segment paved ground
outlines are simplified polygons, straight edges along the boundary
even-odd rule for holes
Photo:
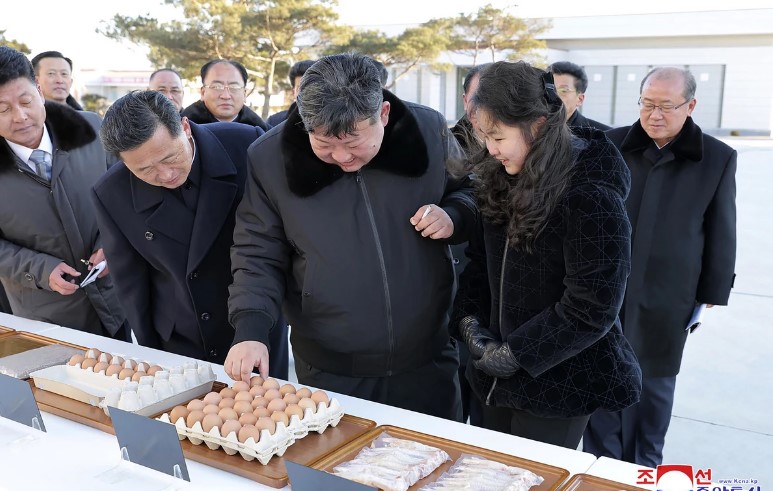
[[[728,139],[726,142],[738,150],[737,195],[738,217],[738,249],[735,286],[728,307],[716,307],[706,312],[703,326],[689,338],[680,375],[677,380],[676,402],[664,452],[664,462],[691,464],[702,469],[712,468],[714,478],[757,478],[762,489],[773,489],[773,328],[773,195],[773,141]]]

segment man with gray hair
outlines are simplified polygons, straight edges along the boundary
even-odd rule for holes
[[[246,380],[254,367],[266,372],[265,339],[283,308],[289,319],[296,371],[300,383],[458,421],[461,416],[457,370],[458,359],[446,325],[455,282],[449,245],[467,239],[477,214],[469,177],[454,178],[446,171],[446,161],[458,151],[442,114],[426,107],[402,101],[382,88],[378,68],[366,57],[355,53],[325,57],[308,69],[302,80],[296,104],[284,125],[272,129],[249,149],[251,170],[244,198],[237,212],[232,259],[234,282],[230,289],[229,312],[237,337],[223,367],[232,378]]]
[[[692,120],[691,115],[696,106],[696,83],[692,73],[681,68],[660,67],[651,70],[642,81],[639,101],[640,119],[631,126],[609,130],[607,135],[620,151],[630,169],[632,182],[626,205],[633,231],[631,261],[632,267],[620,316],[624,333],[636,352],[643,374],[643,384],[640,402],[620,412],[598,411],[592,415],[583,439],[585,451],[654,468],[662,462],[662,451],[671,416],[676,380],[690,326],[688,321],[697,305],[726,305],[733,285],[736,247],[736,218],[735,193],[736,151],[703,132]]]
[[[217,363],[223,363],[234,333],[227,319],[228,286],[231,282],[229,253],[233,240],[234,213],[244,191],[247,147],[264,132],[259,128],[237,123],[217,123],[199,126],[181,117],[173,102],[158,91],[135,91],[117,100],[106,113],[101,130],[103,144],[122,159],[94,186],[93,199],[106,252],[117,287],[138,341],[142,345]],[[287,356],[286,325],[279,323],[272,341],[273,376],[287,378]]]

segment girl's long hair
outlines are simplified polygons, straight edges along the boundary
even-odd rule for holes
[[[482,215],[492,223],[505,226],[512,246],[532,252],[535,240],[545,228],[549,217],[560,201],[567,187],[575,162],[571,134],[565,121],[565,111],[553,85],[552,76],[524,62],[497,62],[481,73],[478,89],[472,100],[475,110],[482,110],[496,124],[520,128],[529,148],[523,167],[517,175],[508,175],[500,162],[489,155],[485,148],[473,159],[475,172],[477,176],[479,209]]]

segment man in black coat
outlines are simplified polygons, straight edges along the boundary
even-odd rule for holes
[[[227,289],[232,280],[229,255],[233,239],[234,213],[244,191],[247,147],[263,132],[259,129],[237,123],[221,123],[199,126],[180,116],[172,102],[157,91],[132,92],[116,101],[105,116],[101,134],[104,145],[122,159],[94,187],[93,197],[106,254],[109,258],[111,271],[139,344],[221,364],[233,340],[234,332],[227,320]],[[284,379],[287,375],[287,325],[281,321],[271,333],[272,374]]]
[[[701,131],[690,116],[696,105],[696,83],[692,73],[680,68],[654,68],[642,81],[639,103],[640,119],[631,126],[612,130],[606,134],[621,152],[631,171],[632,185],[626,204],[633,230],[632,266],[621,316],[624,332],[635,350],[643,372],[643,388],[640,403],[615,414],[597,410],[592,417],[584,436],[584,451],[653,467],[661,464],[663,444],[670,420],[676,381],[688,332],[686,328],[697,304],[726,305],[734,279],[736,240],[735,176],[736,168],[736,151]]]
[[[246,68],[240,63],[232,60],[214,59],[203,65],[200,71],[200,76],[202,81],[201,94],[201,100],[194,103],[184,109],[181,114],[186,117],[192,122],[199,124],[219,122],[236,122],[258,127],[265,131],[269,129],[268,124],[246,105],[246,86],[248,79]]]
[[[572,128],[590,127],[603,131],[609,130],[611,128],[604,124],[586,117],[581,114],[579,109],[584,102],[588,84],[587,74],[581,66],[567,61],[560,61],[552,64],[548,67],[548,71],[553,73],[556,89],[564,104],[567,117],[567,124]]]

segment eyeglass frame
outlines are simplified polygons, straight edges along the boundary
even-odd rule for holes
[[[689,99],[684,102],[680,104],[669,107],[669,105],[664,105],[666,106],[664,109],[663,105],[657,105],[643,102],[640,96],[637,103],[641,111],[645,111],[648,113],[654,113],[655,109],[659,109],[662,114],[669,114],[684,106],[692,101],[694,99]],[[652,107],[650,110],[645,107],[650,104]]]
[[[246,90],[246,86],[239,86],[237,87],[226,84],[218,83],[220,82],[216,82],[208,85],[203,85],[204,88],[212,90],[217,93],[221,94],[227,90],[229,94],[238,93]],[[214,86],[222,86],[222,88],[212,87]]]
[[[577,93],[579,92],[575,89],[567,87],[558,87],[558,85],[555,89],[558,94],[560,95],[572,93]]]

